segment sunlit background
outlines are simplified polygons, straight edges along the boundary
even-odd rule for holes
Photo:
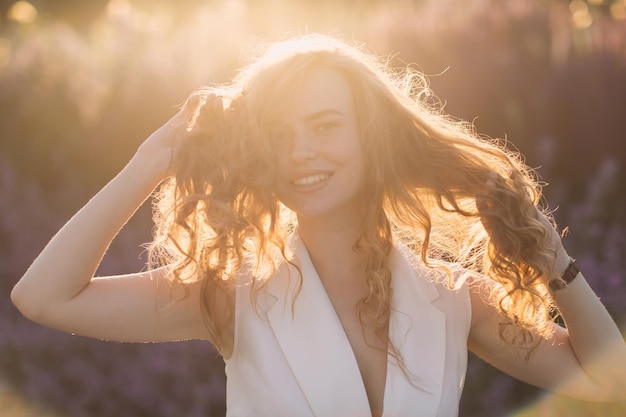
[[[224,366],[210,346],[198,342],[152,345],[129,345],[101,342],[70,336],[26,322],[9,302],[9,291],[54,232],[123,166],[146,136],[169,118],[188,94],[201,85],[227,81],[242,62],[254,54],[257,44],[283,38],[286,34],[316,32],[335,34],[361,41],[380,56],[392,56],[395,67],[414,63],[430,77],[431,86],[451,115],[473,121],[482,134],[506,138],[527,156],[527,160],[550,185],[544,190],[561,224],[572,227],[565,245],[579,259],[592,285],[623,329],[626,322],[626,174],[626,0],[525,0],[303,1],[275,0],[86,0],[0,1],[0,415],[5,417],[224,416]],[[462,417],[626,416],[626,404],[592,404],[553,396],[516,382],[472,357],[461,407]],[[105,259],[100,273],[121,273],[141,269],[145,261],[140,245],[150,240],[150,210],[147,204],[122,232]]]

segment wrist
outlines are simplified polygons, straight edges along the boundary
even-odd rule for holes
[[[573,258],[569,256],[565,249],[561,246],[562,247],[558,250],[556,252],[554,267],[555,272],[562,275],[571,263]]]
[[[559,278],[553,279],[549,282],[549,286],[552,291],[556,291],[566,287],[568,285],[579,275],[580,271],[580,266],[574,258],[568,257],[569,261],[568,265],[563,269],[558,269],[558,271],[562,271],[560,274]]]
[[[162,168],[159,164],[152,160],[145,158],[140,155],[135,155],[127,164],[119,174],[119,176],[123,176],[130,186],[133,188],[145,189],[146,192],[151,193],[167,176],[167,170]]]
[[[169,176],[168,172],[169,166],[169,157],[166,162],[164,157],[163,159],[157,155],[153,156],[139,152],[137,152],[127,164],[124,169],[129,171],[140,181],[157,185]]]

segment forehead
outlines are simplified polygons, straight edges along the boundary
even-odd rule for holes
[[[353,94],[349,83],[345,76],[339,71],[329,68],[322,67],[309,70],[302,76],[292,92],[285,107],[283,117],[285,121],[296,121],[300,119],[319,112],[330,109],[338,111],[347,115],[352,115],[354,112]]]

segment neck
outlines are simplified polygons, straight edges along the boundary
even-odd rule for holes
[[[322,280],[326,277],[335,277],[340,276],[347,277],[355,275],[354,272],[362,271],[364,264],[362,257],[353,248],[360,234],[360,224],[355,215],[354,221],[330,222],[324,222],[313,219],[298,219],[299,224],[298,228],[299,234],[308,251],[312,261]]]

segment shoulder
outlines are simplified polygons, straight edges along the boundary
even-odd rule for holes
[[[393,272],[401,272],[397,270],[407,273],[410,270],[416,281],[426,287],[435,288],[443,292],[456,293],[462,292],[467,293],[470,282],[476,281],[477,274],[470,270],[464,268],[457,263],[433,260],[426,265],[418,255],[405,245],[399,244],[395,244],[391,256],[390,267]]]
[[[453,263],[438,262],[427,265],[408,247],[397,244],[391,257],[390,268],[393,276],[392,283],[395,292],[402,291],[409,291],[411,286],[417,295],[446,313],[461,318],[469,323],[472,311],[470,300],[470,282],[472,278],[472,272],[463,268],[459,264]]]

